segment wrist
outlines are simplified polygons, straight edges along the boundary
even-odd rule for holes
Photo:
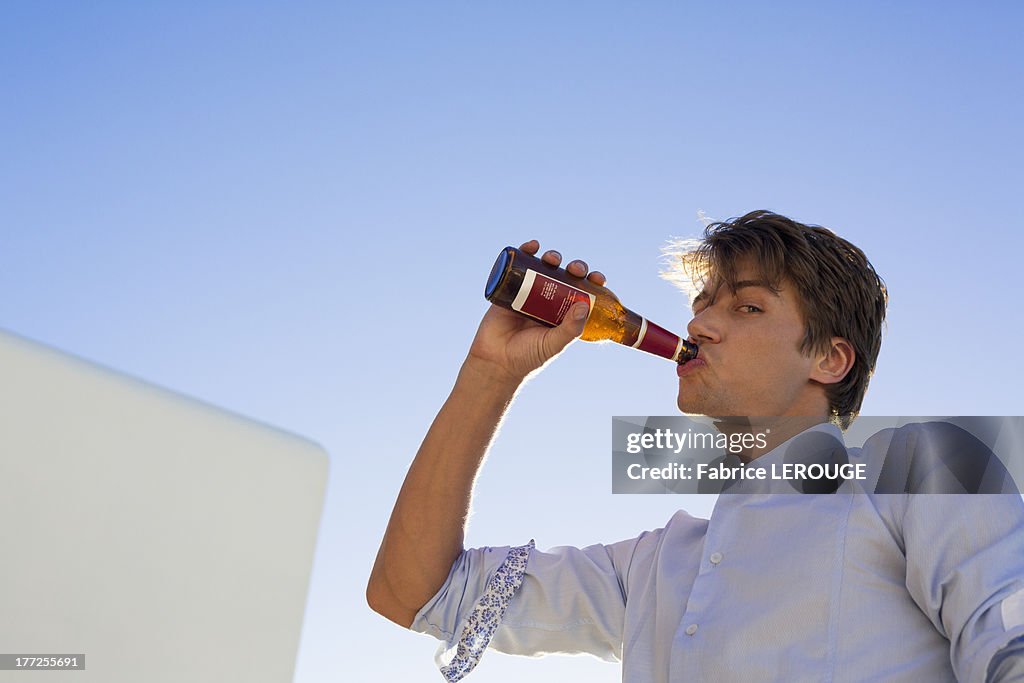
[[[461,383],[467,382],[480,386],[510,394],[514,394],[524,381],[525,377],[516,374],[496,363],[470,356],[464,361],[457,380]]]

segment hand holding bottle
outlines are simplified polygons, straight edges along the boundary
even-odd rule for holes
[[[559,354],[574,339],[581,335],[587,319],[588,303],[577,302],[569,310],[560,324],[555,327],[549,327],[520,314],[496,305],[491,306],[482,320],[469,352],[467,363],[492,376],[494,380],[518,383]],[[570,262],[564,269],[570,274],[602,287],[607,280],[601,272],[590,272],[587,263],[578,259]],[[540,257],[544,263],[556,268],[562,264],[562,256],[556,251],[548,250]],[[530,240],[520,247],[521,251],[532,256],[538,253],[540,245],[537,240]]]

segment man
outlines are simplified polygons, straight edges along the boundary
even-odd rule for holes
[[[662,528],[619,543],[541,552],[534,547],[463,549],[463,533],[475,476],[501,419],[525,379],[554,358],[583,330],[587,304],[577,304],[559,327],[547,328],[493,305],[485,315],[455,385],[410,467],[379,551],[366,593],[370,607],[395,622],[446,641],[443,675],[457,681],[473,668],[486,646],[514,654],[585,652],[622,663],[624,681],[863,681],[1024,680],[1024,513],[1019,495],[880,495],[843,481],[839,495],[769,495],[758,489],[720,496],[710,520],[694,519],[681,510]],[[680,367],[678,406],[683,412],[716,416],[723,424],[752,423],[772,426],[766,447],[745,450],[740,457],[752,467],[790,460],[802,446],[825,434],[837,440],[858,412],[877,357],[886,302],[885,287],[859,248],[823,229],[760,210],[708,228],[702,246],[681,256],[681,265],[699,288],[687,333],[700,349],[697,359]],[[960,456],[941,452],[945,441],[919,425],[878,435],[848,457],[870,463],[895,453],[909,461]],[[573,260],[568,272],[603,285],[604,276]],[[557,266],[562,256],[549,250],[542,259]],[[536,241],[522,245],[529,254],[540,250]]]

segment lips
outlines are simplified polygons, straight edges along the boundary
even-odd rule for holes
[[[682,377],[692,373],[707,365],[704,359],[698,356],[697,357],[677,366],[677,376]]]

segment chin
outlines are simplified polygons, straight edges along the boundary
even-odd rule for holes
[[[708,413],[705,406],[698,400],[694,400],[694,397],[686,397],[680,396],[677,400],[677,409],[684,414],[691,415],[707,415]]]
[[[745,416],[745,412],[737,412],[737,406],[721,401],[716,402],[703,395],[685,395],[681,392],[677,399],[677,407],[683,414],[692,415],[706,416],[718,419],[716,416]]]

